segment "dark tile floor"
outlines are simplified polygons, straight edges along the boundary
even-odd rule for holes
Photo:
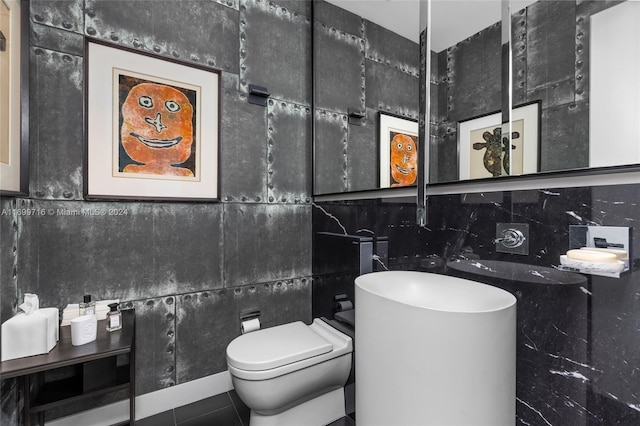
[[[149,417],[136,421],[137,426],[249,426],[250,410],[240,399],[234,390],[208,398]],[[328,426],[355,426],[355,422],[351,418],[347,416],[332,423]]]

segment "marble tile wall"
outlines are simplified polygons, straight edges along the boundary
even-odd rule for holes
[[[433,196],[429,199],[429,222],[425,229],[415,226],[415,207],[411,204],[389,203],[378,200],[324,203],[313,206],[313,232],[353,233],[362,228],[389,238],[389,269],[410,269],[461,276],[501,287],[513,293],[518,299],[517,382],[517,425],[634,425],[640,422],[640,278],[638,270],[619,279],[587,275],[576,284],[543,284],[523,283],[514,276],[498,279],[462,274],[447,266],[446,262],[464,258],[524,263],[540,268],[557,266],[561,255],[569,248],[569,225],[595,225],[633,227],[634,240],[638,245],[640,216],[640,185],[577,188],[555,188],[538,190]],[[527,223],[530,228],[530,248],[528,256],[498,253],[493,242],[498,222]],[[314,276],[314,314],[325,308],[333,289],[343,292],[353,292],[353,284],[342,270],[335,277],[325,268],[319,272],[320,283],[318,287]],[[323,256],[316,246],[314,257]]]

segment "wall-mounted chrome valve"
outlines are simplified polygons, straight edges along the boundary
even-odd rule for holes
[[[529,224],[505,223],[498,223],[496,226],[496,237],[493,242],[496,244],[496,251],[498,252],[516,254],[528,255],[528,251],[529,242],[528,238],[529,234]]]
[[[508,248],[515,248],[519,247],[523,244],[526,239],[522,232],[516,229],[507,229],[501,232],[501,237],[494,240],[494,243],[499,243],[503,245]]]

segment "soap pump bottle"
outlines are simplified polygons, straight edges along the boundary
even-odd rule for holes
[[[80,315],[90,315],[95,314],[95,302],[91,302],[91,295],[85,295],[83,299],[83,304],[82,302],[79,306],[80,310]]]
[[[121,311],[117,308],[119,307],[118,303],[112,303],[108,305],[110,310],[107,314],[106,318],[107,322],[106,329],[110,332],[122,329]]]

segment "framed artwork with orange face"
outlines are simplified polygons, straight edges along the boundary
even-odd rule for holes
[[[418,123],[415,121],[381,112],[379,116],[380,165],[380,188],[412,186],[417,184],[418,166]]]
[[[219,200],[219,159],[220,77],[219,71],[200,66],[190,65],[89,39],[86,44],[87,142],[85,173],[85,197],[91,199],[215,200]]]

